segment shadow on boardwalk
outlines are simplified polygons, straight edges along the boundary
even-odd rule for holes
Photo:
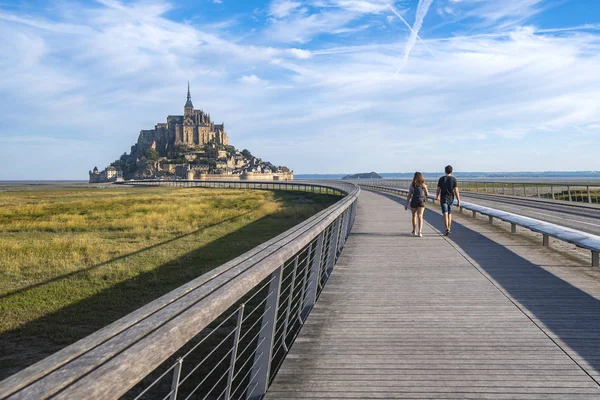
[[[518,255],[506,247],[463,225],[453,221],[451,240],[479,265],[512,299],[531,318],[562,348],[576,360],[588,373],[594,374],[597,382],[600,371],[600,300],[599,300],[540,266]],[[442,233],[445,229],[441,215],[427,209],[424,216],[425,221]],[[405,199],[389,195],[384,195],[404,206]],[[430,203],[429,207],[436,207]]]

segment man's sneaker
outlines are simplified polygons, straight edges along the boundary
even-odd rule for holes
[[[417,236],[416,232],[413,230],[412,233],[413,236]]]
[[[419,233],[418,235],[419,237],[423,237],[422,233]]]
[[[450,234],[450,230],[446,230],[446,233],[445,231],[444,236],[448,236]]]

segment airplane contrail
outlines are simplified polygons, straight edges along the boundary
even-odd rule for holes
[[[415,22],[412,28],[410,28],[410,33],[409,38],[406,44],[404,57],[402,66],[406,64],[411,51],[418,37],[423,44],[424,43],[418,34],[422,26],[425,17],[433,1],[434,0],[419,0],[416,13]],[[433,55],[430,49],[425,45],[428,51]],[[398,73],[402,67],[395,72]],[[406,22],[402,17],[402,21],[403,19],[406,24]]]
[[[394,7],[390,4],[388,6],[393,13],[404,23],[411,33],[413,32],[413,28],[410,25]],[[418,34],[416,36],[418,40],[422,43],[429,53],[434,57],[435,57],[435,55],[432,51]]]

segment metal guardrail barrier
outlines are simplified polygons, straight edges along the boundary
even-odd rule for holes
[[[462,179],[458,183],[459,189],[466,192],[524,197],[552,200],[559,200],[579,203],[600,204],[600,184],[564,183],[518,182],[485,181]],[[403,188],[408,188],[412,180],[408,179],[386,179],[384,180],[377,180],[363,181],[353,180],[352,182],[359,184],[369,184],[377,186],[389,186]]]
[[[467,181],[459,181],[459,188],[464,191],[468,191],[478,193],[507,195],[529,197],[535,197],[543,199],[561,200],[573,202],[586,203],[593,203],[600,204],[600,185],[572,184],[556,183],[529,183],[525,182],[521,183],[503,182]]]
[[[165,182],[133,182],[133,184],[247,188],[260,189],[303,190],[327,193],[340,193],[345,196],[333,205],[278,236],[223,265],[193,280],[85,338],[12,376],[0,383],[0,399],[116,399],[261,399],[325,285],[339,256],[354,221],[360,187],[344,182],[327,184],[187,181]]]
[[[254,190],[273,190],[296,191],[304,191],[314,193],[340,195],[351,192],[354,188],[354,184],[342,181],[338,182],[327,181],[323,182],[316,182],[308,181],[304,182],[284,181],[280,182],[272,181],[236,181],[216,180],[218,181],[202,180],[138,180],[136,181],[130,181],[116,182],[116,184],[124,185],[143,186],[160,186],[183,187],[222,188],[228,188]]]
[[[553,237],[591,251],[591,263],[594,268],[600,266],[600,236],[587,233],[564,227],[554,224],[515,214],[461,201],[460,212],[464,209],[472,211],[474,218],[477,213],[489,216],[489,223],[493,224],[494,218],[507,222],[511,224],[511,232],[516,234],[516,227],[520,226],[535,232],[542,233],[543,246],[549,246],[549,237]],[[394,187],[360,184],[361,187],[367,189],[405,195],[408,195],[408,190]],[[435,200],[435,196],[430,195],[429,199]]]

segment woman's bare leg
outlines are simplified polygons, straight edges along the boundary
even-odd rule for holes
[[[418,214],[418,232],[419,234],[422,233],[423,221],[423,216],[425,207],[419,207],[417,212]]]
[[[416,233],[417,233],[416,229],[417,221],[417,209],[415,208],[411,208],[412,214],[412,218],[413,232]]]

